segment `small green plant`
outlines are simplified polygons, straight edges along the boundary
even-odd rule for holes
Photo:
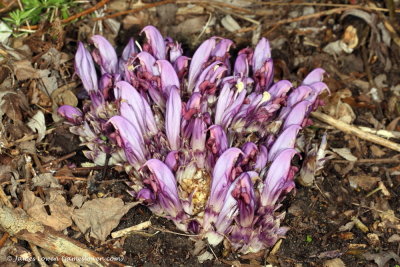
[[[313,240],[311,235],[307,235],[306,238],[306,240],[305,241],[309,243],[313,241],[311,240]]]
[[[17,28],[27,22],[32,25],[36,24],[42,19],[44,19],[52,21],[55,17],[55,16],[59,16],[63,19],[70,17],[68,10],[77,3],[72,0],[21,0],[22,5],[23,9],[19,9],[9,12],[8,17],[3,18],[4,21],[9,24],[9,26],[13,28]]]

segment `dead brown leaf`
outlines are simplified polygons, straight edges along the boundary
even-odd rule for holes
[[[14,71],[15,77],[16,75],[17,80],[22,81],[30,79],[35,79],[40,78],[40,74],[39,74],[38,70],[32,67],[31,61],[25,59],[23,60],[15,61],[13,64]]]
[[[357,176],[349,176],[348,179],[351,187],[356,189],[359,188],[360,188],[367,191],[372,190],[381,179],[379,177],[375,177],[364,175],[359,175]]]
[[[65,199],[62,195],[62,192],[58,190],[52,190],[48,191],[48,199],[45,203],[31,191],[27,189],[23,193],[23,207],[26,212],[31,216],[44,224],[53,228],[57,231],[61,231],[72,225],[71,214],[72,216],[73,207],[68,207]],[[47,212],[45,206],[49,208],[49,215]]]
[[[83,234],[90,229],[90,236],[100,240],[105,241],[107,237],[115,227],[119,224],[120,220],[124,214],[128,212],[132,207],[136,206],[140,202],[136,202],[125,204],[121,199],[109,197],[110,198],[103,198],[91,200],[88,201],[83,204],[82,208],[74,210],[72,217],[73,220]]]

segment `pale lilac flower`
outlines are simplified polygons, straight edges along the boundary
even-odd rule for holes
[[[168,37],[164,38],[154,26],[148,26],[143,29],[148,41],[140,46],[143,50],[139,52],[132,38],[118,59],[112,45],[103,37],[94,35],[91,39],[95,46],[92,54],[101,71],[101,78],[97,76],[91,53],[80,42],[75,60],[75,70],[90,98],[81,109],[69,106],[61,106],[58,113],[72,125],[70,131],[78,136],[87,149],[83,151],[84,155],[98,165],[110,164],[123,166],[131,180],[128,193],[149,207],[154,214],[171,219],[180,231],[196,234],[195,238],[207,240],[210,245],[216,245],[227,239],[231,249],[243,253],[256,252],[273,246],[279,238],[283,238],[288,228],[280,225],[286,213],[280,212],[281,200],[295,187],[294,178],[299,168],[291,160],[297,153],[296,141],[301,130],[308,125],[310,112],[323,103],[317,97],[328,89],[323,80],[324,70],[316,69],[307,76],[299,87],[295,88],[289,80],[274,81],[270,43],[263,37],[254,49],[244,47],[235,59],[230,52],[233,42],[228,39],[212,37],[201,44],[191,59],[184,54],[180,44]],[[308,155],[319,158],[312,168],[304,162],[302,175],[312,176],[323,164],[326,159],[324,152],[314,150]]]

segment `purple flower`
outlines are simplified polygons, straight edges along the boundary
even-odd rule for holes
[[[281,201],[294,187],[294,178],[299,169],[290,163],[297,152],[296,141],[302,127],[309,125],[309,113],[323,103],[317,97],[328,88],[322,80],[325,72],[320,68],[310,73],[298,88],[294,88],[289,80],[274,81],[270,43],[263,37],[254,49],[248,48],[241,49],[235,59],[230,51],[233,41],[215,36],[202,43],[193,56],[190,63],[180,44],[169,37],[164,38],[154,26],[148,26],[143,29],[148,41],[136,47],[132,38],[118,59],[113,46],[101,36],[92,36],[94,47],[92,54],[102,73],[101,77],[97,77],[93,60],[89,51],[80,42],[75,61],[76,71],[89,95],[91,101],[85,101],[81,110],[68,106],[59,107],[59,114],[72,124],[70,131],[78,136],[87,149],[82,153],[97,165],[114,164],[123,166],[131,179],[129,193],[148,207],[155,214],[172,220],[181,231],[197,234],[194,238],[207,240],[210,245],[218,245],[226,238],[233,250],[243,253],[256,252],[274,245],[276,241],[284,236],[288,228],[280,226],[285,214],[280,212]],[[302,174],[308,177],[313,176],[327,158],[324,152],[315,149],[308,153],[311,158],[318,158],[318,163],[305,158]]]
[[[176,181],[174,176],[170,169],[164,163],[159,160],[155,159],[150,159],[143,165],[143,169],[145,166],[151,173],[149,177],[143,182],[147,184],[152,191],[156,199],[163,211],[167,217],[172,219],[181,230],[185,231],[187,226],[181,222],[186,218],[178,193]]]
[[[169,97],[167,101],[166,114],[165,124],[166,132],[171,150],[178,150],[180,146],[180,127],[182,115],[182,106],[180,97],[179,92],[176,88],[172,88]]]
[[[197,78],[200,74],[202,69],[203,69],[205,64],[208,60],[216,44],[216,42],[215,38],[210,38],[201,44],[199,48],[198,48],[193,56],[190,66],[189,70],[188,85],[188,90],[191,91],[195,85],[195,82]]]
[[[74,124],[77,125],[81,123],[83,119],[83,113],[78,109],[72,106],[66,105],[64,105],[58,108],[58,113],[69,122]]]
[[[96,48],[92,53],[93,57],[96,62],[96,63],[100,65],[102,74],[106,73],[113,74],[117,73],[118,67],[118,59],[115,51],[112,45],[102,36],[98,35],[95,35],[91,37],[91,41],[92,41]]]
[[[267,176],[264,182],[264,186],[262,191],[260,200],[262,207],[273,207],[283,191],[286,190],[290,190],[294,186],[290,176],[291,162],[293,156],[297,153],[295,149],[289,148],[280,152],[274,160],[271,165],[268,171]]]
[[[166,58],[166,52],[165,54],[166,48],[165,43],[163,38],[159,31],[153,26],[150,25],[143,28],[142,32],[144,32],[146,36],[150,46],[149,48],[150,52],[155,58],[160,60]]]
[[[79,42],[78,47],[78,49],[75,58],[75,70],[77,74],[80,78],[85,89],[89,92],[93,90],[93,91],[97,91],[98,89],[98,80],[94,64],[92,57],[89,52],[84,46],[83,43]]]

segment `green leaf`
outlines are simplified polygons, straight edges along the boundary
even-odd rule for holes
[[[309,243],[313,241],[311,240],[313,240],[311,235],[307,235],[306,238],[306,240],[305,241]]]

